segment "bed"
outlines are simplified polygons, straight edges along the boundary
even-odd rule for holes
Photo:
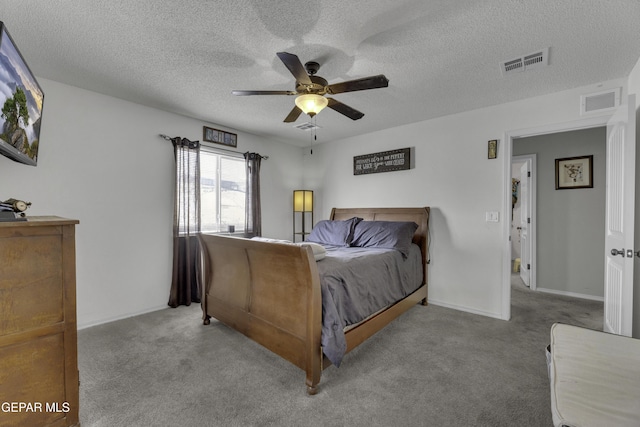
[[[419,303],[427,304],[428,227],[429,207],[414,208],[333,208],[327,224],[331,225],[361,219],[361,226],[378,222],[393,223],[415,223],[410,250],[403,248],[397,256],[404,260],[417,256],[420,273],[415,289],[404,290],[404,295],[369,314],[361,320],[351,319],[344,328],[323,324],[323,300],[323,293],[327,299],[326,270],[335,259],[331,259],[332,246],[327,247],[327,258],[317,261],[312,244],[297,244],[270,242],[219,235],[200,234],[199,238],[203,252],[203,295],[202,299],[203,323],[209,325],[211,317],[240,332],[305,371],[307,392],[311,395],[316,394],[322,371],[356,347],[403,313]],[[327,345],[327,334],[322,329],[334,329],[335,335],[344,337],[344,351],[340,357],[326,355],[323,344]],[[373,251],[379,255],[390,252],[374,246]],[[321,275],[325,284],[321,286]]]
[[[564,324],[554,324],[551,329],[550,344],[547,348],[548,373],[550,382],[551,406],[553,422],[555,427],[570,426],[614,426],[619,427],[640,425],[640,340]]]

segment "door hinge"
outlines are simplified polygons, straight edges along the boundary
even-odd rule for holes
[[[527,173],[527,177],[531,177],[531,171],[528,171]]]
[[[527,270],[530,270],[531,268],[531,264],[528,263],[527,266]]]
[[[527,219],[527,223],[530,224],[531,223],[531,219],[529,216]]]

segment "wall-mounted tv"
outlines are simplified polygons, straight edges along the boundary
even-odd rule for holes
[[[25,61],[8,32],[4,23],[0,21],[0,154],[20,163],[36,166],[38,158],[39,141],[44,94]]]

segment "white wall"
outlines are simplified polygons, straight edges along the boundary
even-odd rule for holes
[[[503,174],[504,141],[500,141],[498,160],[487,160],[487,140],[501,138],[504,132],[579,119],[579,95],[627,84],[625,79],[481,109],[315,146],[313,156],[305,150],[238,132],[238,151],[256,151],[269,156],[262,169],[263,235],[276,238],[289,238],[291,231],[291,190],[302,187],[316,190],[316,221],[328,217],[331,207],[398,206],[432,206],[432,261],[429,272],[430,302],[504,319],[501,291],[503,236],[501,223],[485,223],[485,211],[500,211],[501,222],[509,214],[503,211],[505,185],[510,185],[510,176]],[[90,92],[40,78],[45,94],[39,165],[31,168],[0,156],[0,199],[14,197],[33,202],[28,215],[57,215],[81,220],[77,230],[78,322],[82,327],[165,307],[170,283],[173,160],[170,143],[156,136],[160,133],[200,140],[203,125],[217,126]],[[404,147],[415,147],[415,168],[407,171],[353,177],[352,156]],[[636,65],[629,81],[630,88],[640,94],[640,65]]]
[[[513,155],[537,153],[537,171],[534,175],[537,185],[537,234],[537,289],[590,298],[601,299],[604,295],[604,271],[606,179],[606,127],[585,129],[513,139]],[[593,154],[593,188],[562,190],[555,190],[555,159],[580,156]]]
[[[78,325],[82,327],[166,307],[171,277],[174,160],[171,143],[160,138],[159,134],[185,137],[195,141],[201,139],[203,125],[222,128],[212,123],[206,123],[39,78],[45,96],[38,165],[34,167],[18,164],[0,155],[0,199],[17,198],[32,202],[28,215],[55,215],[80,220],[76,230]],[[238,134],[238,152],[255,151],[270,157],[262,163],[261,173],[264,236],[287,238],[291,232],[291,191],[301,185],[302,149],[275,141],[270,141],[230,129]]]
[[[487,160],[487,140],[500,139],[509,131],[578,120],[580,95],[617,87],[626,87],[626,78],[519,101],[475,110],[319,145],[314,150],[314,156],[304,155],[311,166],[305,179],[311,189],[322,188],[317,193],[318,208],[315,219],[326,219],[332,207],[399,206],[428,206],[432,207],[431,228],[431,264],[429,268],[429,302],[498,318],[509,318],[504,308],[502,286],[504,235],[502,223],[505,219],[505,185],[510,190],[511,176],[505,173],[504,163],[505,148],[502,140],[499,145],[498,160]],[[355,176],[352,171],[353,156],[405,147],[415,147],[415,170]],[[486,211],[500,211],[500,223],[485,222]]]

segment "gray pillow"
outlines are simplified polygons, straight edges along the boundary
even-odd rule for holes
[[[306,240],[312,242],[328,245],[339,246],[350,246],[353,237],[354,227],[362,218],[353,217],[347,220],[322,220],[317,223]]]
[[[391,249],[395,249],[399,251],[406,257],[408,253],[414,234],[418,227],[417,223],[411,222],[381,221],[361,221],[356,224],[352,241],[350,246],[365,247],[374,247]]]

